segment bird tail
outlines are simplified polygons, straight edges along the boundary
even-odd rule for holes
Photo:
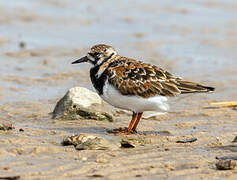
[[[205,86],[200,84],[184,80],[178,80],[177,82],[177,86],[178,88],[181,92],[181,94],[192,93],[199,93],[212,92],[216,89],[213,87]]]

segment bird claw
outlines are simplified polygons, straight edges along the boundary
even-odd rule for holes
[[[138,132],[135,130],[128,131],[128,128],[126,127],[122,128],[119,128],[106,131],[109,133],[116,134],[125,134],[123,135],[134,134]]]
[[[137,131],[133,129],[132,128],[132,133],[135,134],[137,133]]]

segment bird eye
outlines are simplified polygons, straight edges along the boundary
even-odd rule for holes
[[[94,53],[89,52],[88,54],[93,57],[95,57],[99,55],[99,53],[98,52],[94,52]]]
[[[105,48],[104,51],[105,52],[108,50]]]
[[[95,55],[92,53],[88,52],[89,55],[93,57]]]

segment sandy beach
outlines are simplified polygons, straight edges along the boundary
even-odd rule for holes
[[[237,108],[210,108],[209,103],[213,102],[237,100],[237,3],[233,0],[224,1],[184,0],[177,2],[173,0],[161,1],[108,1],[44,0],[32,1],[28,0],[14,1],[4,1],[0,2],[0,123],[11,123],[15,129],[7,131],[0,131],[0,177],[20,176],[20,179],[134,179],[167,179],[171,180],[184,179],[190,180],[203,179],[237,179],[237,169],[222,171],[216,169],[216,157],[231,156],[236,156],[237,144],[232,142],[237,134]],[[145,143],[134,148],[119,148],[115,150],[88,150],[78,151],[72,146],[61,146],[62,140],[69,135],[86,133],[106,138],[115,139],[124,137],[116,136],[106,133],[108,129],[128,126],[132,113],[120,111],[107,104],[105,110],[113,116],[115,122],[108,122],[91,120],[69,121],[56,121],[51,118],[51,114],[58,100],[72,87],[79,86],[94,90],[89,78],[89,65],[85,64],[74,66],[71,62],[84,55],[91,46],[99,43],[103,43],[111,45],[122,55],[152,63],[188,80],[202,83],[217,88],[214,93],[179,96],[170,100],[171,110],[166,114],[142,120],[138,127],[141,134],[129,135],[133,138],[142,138]],[[197,137],[197,141],[190,143],[176,143],[183,140]]]

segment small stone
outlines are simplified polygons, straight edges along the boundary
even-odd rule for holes
[[[56,135],[57,134],[56,131],[52,130],[51,132],[50,130],[50,135]]]
[[[197,141],[197,138],[191,138],[184,140],[179,140],[175,142],[177,143],[191,143]]]
[[[121,147],[124,148],[135,148],[137,145],[138,144],[133,141],[125,140],[122,139],[121,142]]]
[[[113,150],[118,149],[118,146],[110,141],[107,140],[99,137],[97,137],[93,139],[88,139],[88,140],[82,143],[77,145],[76,148],[78,150]]]
[[[134,148],[140,145],[144,145],[145,144],[145,140],[139,137],[135,137],[133,138],[129,137],[125,137],[121,139],[121,147],[124,148]]]
[[[77,135],[69,136],[63,139],[62,143],[60,143],[64,146],[72,145],[77,146],[77,145],[87,141],[89,139],[95,139],[96,137],[92,135],[86,134],[79,134],[81,135]]]
[[[237,136],[236,136],[232,142],[237,142]]]
[[[7,170],[6,171],[10,169],[9,167],[4,167],[3,170]]]
[[[79,134],[81,135],[76,135],[68,137],[67,137],[63,140],[61,144],[65,146],[70,145],[74,145],[77,150],[114,150],[118,149],[118,144],[114,142],[111,140],[107,140],[103,138],[94,136],[89,134]]]
[[[167,169],[172,171],[176,169],[171,165],[169,164],[166,164],[163,166]]]
[[[3,123],[1,124],[0,122],[0,130],[6,131],[14,129],[13,125],[10,123]]]
[[[82,161],[87,161],[87,157],[82,157]]]
[[[235,160],[228,159],[226,160],[221,160],[220,158],[216,164],[216,168],[219,170],[231,170],[236,168],[237,166],[237,161]]]
[[[134,177],[141,177],[143,176],[139,174]]]
[[[6,176],[2,177],[1,175],[0,179],[11,180],[19,180],[20,178],[20,176]]]
[[[104,177],[104,176],[99,174],[96,174],[87,176],[88,177],[95,178]]]
[[[24,129],[20,128],[19,131],[20,132],[24,132]]]

